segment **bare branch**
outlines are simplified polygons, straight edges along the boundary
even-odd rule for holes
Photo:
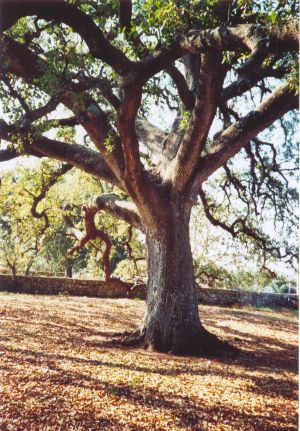
[[[215,226],[221,227],[224,230],[231,234],[235,238],[240,235],[244,235],[254,240],[259,247],[263,252],[263,254],[270,253],[280,259],[288,257],[294,258],[298,257],[292,251],[290,252],[282,253],[280,247],[271,244],[271,243],[267,236],[264,236],[257,231],[258,230],[252,228],[247,225],[247,218],[239,218],[229,225],[221,221],[214,216],[211,211],[211,207],[201,186],[199,190],[199,195],[201,199],[203,206],[205,214],[209,221]]]
[[[105,281],[109,281],[111,278],[110,257],[110,252],[112,244],[110,239],[108,235],[101,229],[97,229],[95,223],[95,216],[98,211],[98,209],[94,207],[83,207],[85,231],[81,232],[74,228],[73,224],[69,217],[66,220],[67,224],[70,228],[71,234],[80,242],[69,251],[69,256],[80,250],[90,241],[99,238],[105,243],[105,250],[103,254],[103,261],[105,277]]]
[[[111,194],[103,194],[94,199],[90,206],[106,212],[122,220],[123,220],[141,230],[143,230],[142,222],[141,221],[138,210],[135,204],[129,201],[124,200],[120,199],[117,195]]]
[[[251,70],[243,71],[238,75],[238,79],[223,90],[221,94],[221,105],[225,102],[234,97],[239,96],[252,88],[256,84],[261,80],[267,77],[282,78],[287,71],[287,68],[282,68],[274,69],[271,67],[264,68],[255,68]]]
[[[52,125],[53,128],[60,127],[73,127],[79,124],[80,124],[80,120],[75,116],[70,116],[72,117],[57,119],[53,120],[49,120],[49,125]]]
[[[203,148],[206,142],[207,137],[217,106],[217,99],[220,92],[225,75],[225,69],[221,63],[221,59],[217,52],[210,52],[201,56],[201,67],[195,105],[192,116],[179,148],[176,156],[170,164],[170,175],[173,185],[176,190],[183,190],[193,174]]]
[[[30,110],[24,99],[21,96],[13,87],[8,77],[4,76],[1,78],[5,85],[7,86],[12,97],[18,100],[21,106],[27,115],[31,114],[30,113]]]
[[[170,76],[173,80],[177,88],[178,92],[178,94],[185,108],[185,109],[189,111],[193,109],[195,103],[195,99],[193,93],[189,88],[184,76],[182,74],[174,65],[172,65],[167,68],[166,67],[166,71]]]
[[[121,140],[123,150],[125,165],[125,177],[126,185],[135,189],[136,189],[141,181],[143,166],[140,159],[139,145],[135,129],[135,123],[138,110],[141,102],[142,90],[139,86],[128,84],[130,85],[124,85],[124,100],[117,112],[117,125]]]
[[[0,119],[0,139],[7,140],[7,139],[9,135],[13,130],[13,127],[7,124],[4,120]]]
[[[11,160],[15,158],[19,157],[20,154],[18,152],[16,148],[13,148],[9,147],[9,148],[2,150],[0,150],[0,162],[3,162]]]
[[[256,137],[260,132],[268,127],[275,121],[281,117],[290,110],[295,109],[298,105],[298,98],[290,87],[288,83],[284,83],[275,90],[271,96],[264,101],[256,110],[252,111],[246,116],[242,118],[234,124],[231,125],[214,140],[209,153],[201,159],[198,165],[198,173],[195,182],[197,188],[215,171],[222,166],[252,139]]]
[[[126,32],[130,32],[130,25],[132,10],[132,1],[130,0],[119,0],[119,17],[120,25],[121,29],[125,28]]]
[[[33,217],[39,219],[43,218],[45,223],[41,233],[42,234],[48,229],[49,225],[49,219],[46,210],[42,210],[40,213],[37,209],[38,204],[45,198],[47,193],[50,189],[58,180],[62,176],[73,168],[73,166],[69,164],[65,164],[59,169],[52,173],[50,177],[45,181],[43,182],[40,192],[37,196],[33,195],[33,201],[31,209],[31,213]]]

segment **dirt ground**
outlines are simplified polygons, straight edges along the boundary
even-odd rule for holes
[[[109,343],[111,332],[133,329],[142,317],[145,305],[144,301],[124,299],[116,300],[59,296],[40,296],[0,293],[0,431],[97,431],[106,430],[185,431],[227,430],[238,431],[248,430],[267,431],[297,430],[297,312],[283,309],[277,310],[246,308],[227,308],[199,306],[202,320],[208,329],[240,348],[243,353],[236,359],[199,359],[151,353],[147,351],[112,347]]]

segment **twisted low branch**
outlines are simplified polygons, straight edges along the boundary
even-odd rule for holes
[[[49,219],[46,210],[42,210],[40,213],[37,209],[38,204],[45,198],[47,193],[53,185],[57,182],[60,177],[72,169],[74,167],[70,164],[64,164],[62,167],[51,174],[47,181],[44,181],[39,194],[35,195],[31,192],[26,189],[23,189],[33,197],[33,201],[31,209],[31,213],[33,217],[39,219],[44,218],[44,227],[41,233],[42,234],[48,229],[49,225]]]
[[[109,281],[111,278],[111,273],[110,260],[109,258],[112,245],[111,241],[109,237],[105,231],[96,228],[95,221],[95,216],[98,211],[98,209],[94,207],[83,207],[85,230],[85,232],[82,232],[74,228],[74,225],[69,217],[67,220],[65,217],[65,220],[71,229],[70,230],[72,234],[79,242],[78,244],[73,247],[69,252],[69,255],[72,255],[80,250],[90,241],[99,238],[105,243],[105,249],[103,255],[103,261],[105,277],[105,281]]]

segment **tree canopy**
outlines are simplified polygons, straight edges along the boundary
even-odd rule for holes
[[[3,60],[1,86],[3,112],[10,122],[1,121],[1,138],[10,143],[1,153],[1,161],[25,154],[53,157],[68,162],[110,182],[128,192],[128,181],[135,194],[142,183],[151,190],[152,177],[163,186],[171,182],[178,191],[188,189],[191,196],[199,194],[209,219],[234,235],[245,234],[259,242],[261,249],[278,255],[295,256],[295,250],[286,244],[269,245],[266,236],[256,233],[253,220],[260,217],[265,207],[274,209],[277,223],[292,222],[292,202],[297,199],[295,189],[289,180],[294,171],[295,145],[292,139],[295,117],[280,118],[297,104],[297,30],[295,2],[255,2],[241,1],[169,2],[163,1],[119,2],[32,2],[4,1],[1,6],[2,16],[2,50]],[[228,225],[213,215],[220,212],[220,203],[204,194],[201,184],[222,165],[225,173],[217,179],[228,201],[223,203],[230,211]],[[153,103],[178,112],[169,134],[145,120]],[[203,87],[196,89],[196,77],[182,72],[186,62],[196,61],[198,51],[202,56]],[[275,128],[275,140],[281,140],[281,148],[275,148],[274,142],[256,138],[258,132],[269,128],[276,119],[280,120],[284,136]],[[254,106],[276,86],[277,80],[287,80],[275,90],[273,95],[263,101],[259,109],[241,113],[250,102],[242,99],[251,89]],[[220,120],[219,132],[212,137],[207,136],[216,110]],[[236,173],[229,160],[244,147],[244,154],[239,156],[240,169]],[[62,105],[74,114],[66,118],[55,118],[55,112]],[[240,199],[238,216],[234,217],[231,205],[227,205],[235,195]],[[87,132],[83,146],[76,143],[78,124]],[[155,168],[151,157],[162,150],[163,156]],[[49,130],[56,139],[46,137]],[[91,147],[94,143],[101,155]]]

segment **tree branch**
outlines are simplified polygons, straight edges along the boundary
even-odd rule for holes
[[[163,70],[188,53],[194,53],[207,52],[208,50],[225,51],[234,51],[238,53],[255,53],[260,43],[268,41],[268,52],[271,53],[298,51],[299,47],[299,27],[297,21],[293,21],[281,26],[263,26],[256,24],[237,25],[236,27],[221,27],[213,29],[203,30],[194,30],[190,31],[186,34],[179,35],[167,48],[163,47],[150,56],[140,62],[141,67],[140,76],[142,83],[147,81],[150,77]]]
[[[62,86],[52,100],[55,105],[58,96],[59,102],[63,103],[81,119],[80,122],[87,132],[97,148],[101,151],[108,164],[120,183],[122,182],[124,160],[120,143],[117,136],[112,144],[113,150],[108,152],[105,146],[105,142],[112,130],[106,114],[101,109],[90,97],[84,95],[80,97],[80,103],[72,91],[72,86]],[[36,80],[42,77],[47,70],[47,62],[34,54],[27,48],[23,45],[5,36],[4,37],[4,49],[10,60],[7,70],[20,76],[31,84],[36,85]],[[44,91],[48,90],[44,84],[40,84],[40,88]],[[50,101],[50,109],[52,102]]]
[[[80,250],[90,241],[99,238],[105,243],[105,249],[103,255],[103,261],[105,277],[105,281],[110,281],[111,277],[110,259],[109,257],[112,244],[110,239],[108,235],[101,229],[97,229],[95,223],[95,216],[98,211],[98,209],[94,207],[83,207],[85,231],[81,233],[79,230],[75,229],[73,224],[69,217],[65,219],[68,226],[72,234],[72,235],[80,242],[69,251],[69,256]]]
[[[158,154],[161,154],[163,147],[163,143],[167,135],[167,134],[157,127],[155,126],[147,120],[142,118],[137,118],[135,124],[136,131],[139,142],[140,141],[148,148],[152,151]]]
[[[41,232],[41,235],[48,229],[49,225],[49,219],[45,209],[41,211],[42,212],[37,211],[37,207],[40,202],[45,198],[47,193],[50,189],[58,180],[62,176],[73,168],[73,165],[69,164],[64,164],[61,168],[53,172],[46,182],[44,180],[41,188],[40,193],[36,196],[30,193],[33,197],[33,201],[31,209],[31,213],[33,217],[39,219],[43,218],[45,223],[43,228]]]
[[[124,200],[120,199],[117,195],[111,194],[102,194],[93,200],[89,207],[94,207],[98,209],[98,210],[102,210],[120,219],[125,221],[130,224],[143,231],[143,226],[139,214],[138,210],[135,204],[129,201]]]
[[[27,115],[31,114],[30,113],[30,110],[28,106],[25,101],[20,95],[13,87],[8,77],[4,76],[1,79],[5,84],[9,90],[9,92],[13,98],[17,99],[19,102],[21,106]]]
[[[12,126],[8,126],[3,120],[0,120],[0,138],[4,139],[17,145],[17,140],[21,138],[23,147],[21,150],[16,148],[1,150],[0,155],[0,162],[15,158],[25,154],[33,155],[39,157],[50,157],[70,164],[93,175],[121,188],[123,188],[101,154],[97,152],[77,144],[70,144],[52,139],[42,136],[37,136],[32,133],[30,129],[25,134],[17,128]]]
[[[20,0],[9,1],[5,0],[1,2],[1,11],[0,20],[2,27],[2,31],[7,30],[16,23],[18,19],[27,16],[38,16],[38,18],[65,24],[71,27],[74,31],[78,33],[86,43],[89,48],[91,54],[95,57],[107,63],[121,75],[124,75],[132,69],[132,63],[123,52],[109,43],[99,28],[89,16],[72,5],[66,3],[62,0],[49,1],[45,0],[41,2]]]
[[[266,67],[264,68],[255,68],[244,73],[240,73],[237,80],[223,89],[220,100],[222,105],[223,104],[230,99],[239,96],[252,88],[256,84],[261,80],[268,77],[272,77],[280,79],[289,71],[285,68],[274,69],[271,67]]]
[[[3,162],[11,160],[16,158],[19,157],[20,154],[18,152],[15,148],[10,148],[9,146],[9,148],[2,150],[0,150],[0,162]]]
[[[109,182],[121,188],[122,187],[105,161],[102,155],[81,145],[69,144],[44,137],[39,137],[36,141],[32,143],[32,147],[37,151],[44,156],[54,158],[69,163],[78,168],[97,177]]]
[[[191,111],[193,108],[195,103],[195,99],[193,93],[189,88],[184,76],[183,75],[174,65],[170,65],[170,66],[166,68],[166,71],[170,76],[174,82],[177,88],[178,92],[178,94],[186,110]]]
[[[218,98],[225,76],[225,69],[221,63],[221,58],[217,52],[210,52],[201,56],[201,64],[199,80],[195,104],[191,119],[180,144],[176,157],[171,161],[169,174],[175,190],[183,190],[193,174],[198,162],[200,155],[205,144],[210,127],[216,111]]]
[[[140,89],[133,92],[127,87],[125,93],[124,102],[118,107],[118,121],[120,133],[120,138],[112,131],[106,115],[99,106],[92,102],[86,101],[86,112],[80,112],[76,115],[84,119],[81,123],[95,144],[102,154],[114,175],[114,184],[116,184],[116,179],[119,187],[124,188],[134,196],[138,196],[137,184],[141,184],[148,183],[148,189],[150,184],[139,158],[139,150],[138,141],[135,132],[135,120],[136,114],[140,101]],[[39,57],[33,54],[25,47],[8,38],[8,43],[5,48],[13,56],[15,51],[19,51],[20,57],[17,61],[12,60],[9,67],[15,73],[19,74],[31,83],[42,75],[47,68],[47,64],[43,60],[39,61]],[[68,89],[63,94],[61,100],[68,108],[76,111],[76,105],[74,109],[74,99]],[[44,145],[45,141],[38,143],[43,146],[44,155],[50,156],[51,152],[48,147]],[[35,74],[28,64],[40,65]],[[107,138],[111,138],[109,143],[113,151],[107,151],[106,142]],[[147,197],[143,203],[145,208],[149,204]],[[61,160],[61,150],[64,151],[60,146],[58,158]],[[124,173],[124,158],[126,158],[127,162]],[[79,160],[76,160],[76,166],[80,167]],[[123,181],[123,176],[126,177],[126,186]],[[55,158],[58,153],[52,154]],[[83,167],[86,171],[87,164]],[[153,193],[153,189],[149,194]],[[135,162],[131,163],[133,159]],[[121,144],[123,148],[122,152]]]
[[[208,201],[202,187],[200,187],[199,192],[200,197],[202,202],[205,214],[209,221],[215,226],[221,227],[224,230],[231,234],[235,238],[241,234],[255,241],[263,252],[264,257],[266,253],[270,253],[281,259],[288,257],[295,258],[298,256],[292,251],[287,251],[286,253],[282,253],[282,251],[279,246],[272,245],[268,237],[264,236],[254,229],[246,225],[247,219],[245,218],[239,218],[235,220],[232,224],[228,225],[215,217],[210,210],[211,210],[211,206]]]
[[[141,178],[143,175],[143,166],[140,159],[139,144],[135,129],[135,123],[137,114],[141,101],[142,89],[138,86],[130,84],[126,84],[126,81],[123,86],[124,95],[124,99],[117,112],[117,126],[120,136],[123,150],[125,166],[125,173],[124,178],[128,189],[133,191],[135,195],[137,195],[139,186],[141,182]]]
[[[124,27],[126,32],[130,32],[130,25],[132,10],[132,1],[130,0],[119,0],[119,16],[120,26],[122,30]]]
[[[288,83],[284,83],[275,90],[270,97],[265,100],[256,110],[252,111],[247,115],[235,123],[231,125],[225,130],[214,140],[209,152],[209,154],[200,159],[197,169],[198,173],[194,182],[194,188],[199,189],[199,185],[203,183],[210,175],[223,165],[251,140],[257,136],[262,131],[271,125],[275,121],[281,117],[290,110],[295,109],[298,105],[298,98],[290,87]]]

